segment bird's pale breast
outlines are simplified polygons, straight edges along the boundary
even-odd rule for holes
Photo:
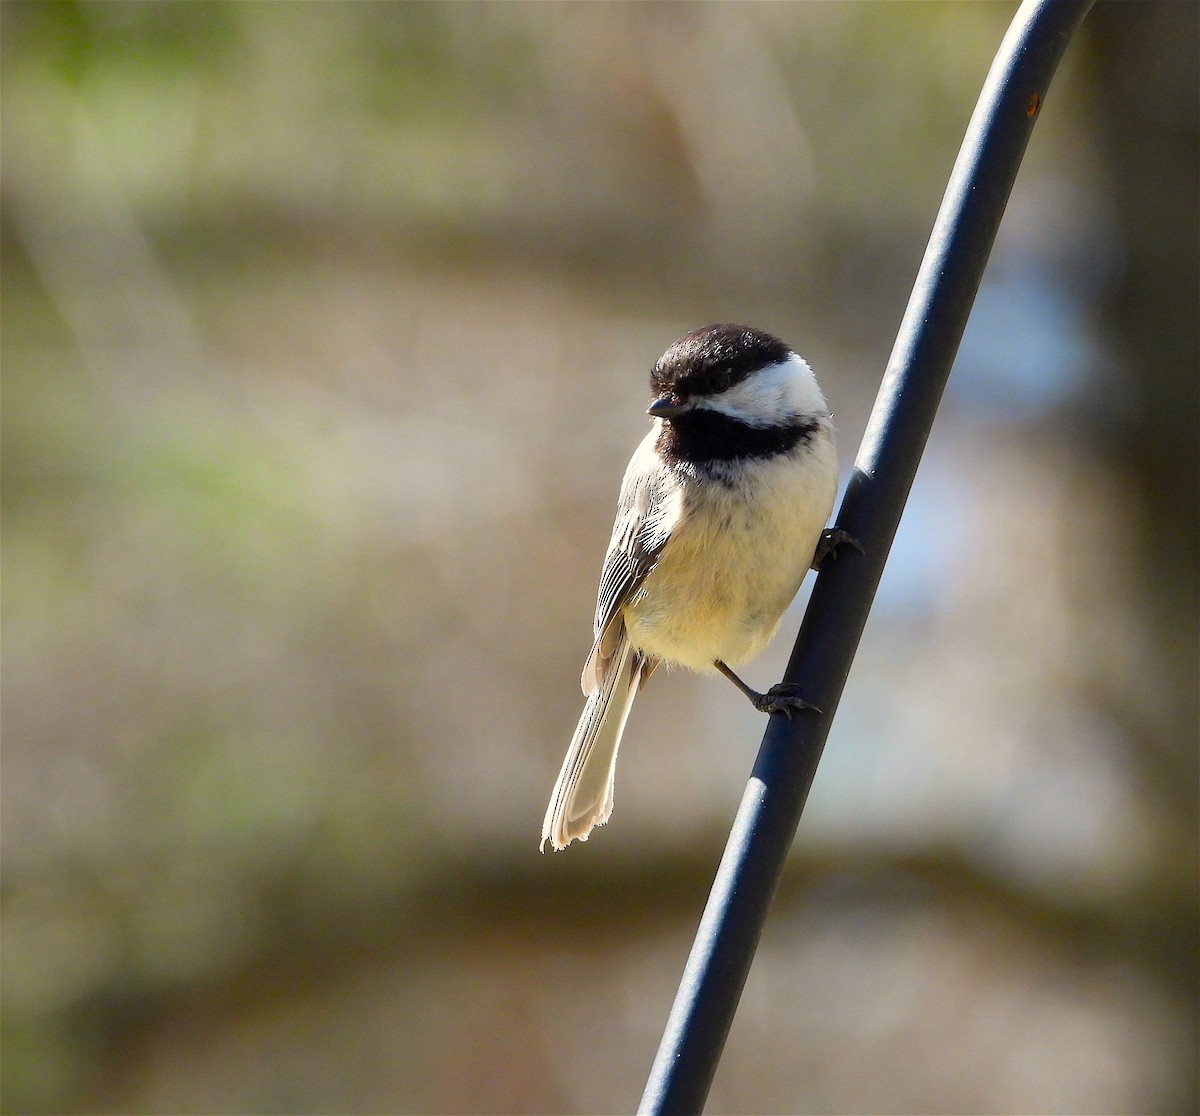
[[[702,672],[712,672],[715,658],[734,666],[758,654],[774,635],[782,615],[801,584],[832,508],[837,478],[836,452],[825,432],[799,452],[760,463],[737,487],[710,480],[685,479],[680,516],[656,565],[623,612],[632,644],[652,656]]]

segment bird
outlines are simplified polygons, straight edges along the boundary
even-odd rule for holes
[[[650,430],[632,456],[622,482],[614,526],[602,568],[591,646],[580,680],[586,703],[557,778],[543,823],[540,848],[563,849],[607,822],[612,814],[617,752],[634,697],[660,664],[728,677],[759,711],[787,715],[814,707],[784,683],[761,693],[747,685],[733,670],[767,646],[806,574],[845,542],[862,549],[846,531],[826,528],[838,486],[838,465],[833,417],[809,364],[777,337],[753,327],[720,322],[694,329],[674,341],[651,368]]]

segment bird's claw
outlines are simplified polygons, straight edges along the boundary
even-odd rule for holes
[[[821,710],[816,706],[800,697],[794,684],[780,683],[770,688],[767,692],[759,694],[751,700],[758,711],[769,714],[782,713],[790,720],[794,711],[810,710],[819,714]]]
[[[836,558],[838,546],[847,545],[865,554],[862,544],[853,536],[843,529],[839,528],[828,528],[822,532],[817,545],[811,565],[812,570],[819,570],[825,559],[832,555]]]

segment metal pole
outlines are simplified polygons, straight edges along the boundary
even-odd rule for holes
[[[836,523],[862,542],[864,555],[845,547],[821,569],[785,675],[822,713],[770,719],[707,904],[639,1109],[640,1113],[665,1115],[701,1113],[846,679],[1015,177],[1056,67],[1094,0],[1024,0],[995,58],[956,161]]]

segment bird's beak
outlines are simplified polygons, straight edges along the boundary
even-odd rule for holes
[[[668,396],[663,396],[654,400],[647,409],[647,414],[655,418],[668,419],[675,417],[691,409],[691,405],[687,403],[681,403]]]

